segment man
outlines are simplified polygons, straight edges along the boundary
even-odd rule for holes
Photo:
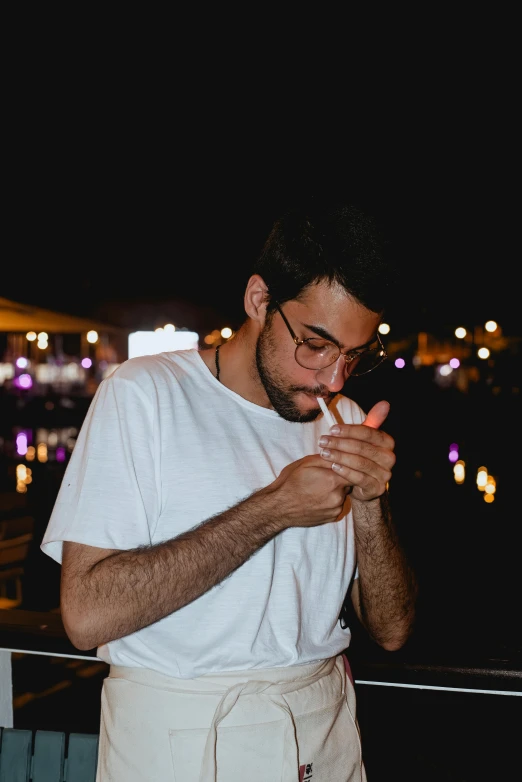
[[[130,359],[99,385],[66,471],[42,545],[43,551],[62,563],[61,608],[65,629],[77,649],[95,648],[111,667],[102,692],[98,781],[265,782],[345,782],[365,779],[352,685],[343,654],[350,642],[350,630],[338,621],[347,593],[359,618],[374,640],[387,650],[399,650],[412,630],[416,584],[397,539],[386,498],[395,460],[393,439],[381,429],[390,405],[382,400],[367,413],[340,392],[349,378],[376,369],[386,356],[377,330],[395,277],[372,219],[349,205],[290,211],[275,223],[243,292],[246,320],[231,340],[215,350],[187,350]],[[317,400],[324,399],[338,424],[330,429]]]

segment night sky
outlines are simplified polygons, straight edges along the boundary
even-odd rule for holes
[[[108,315],[111,302],[162,301],[171,299],[213,309],[236,328],[241,322],[246,265],[257,255],[275,216],[307,195],[341,194],[377,215],[403,264],[404,293],[390,314],[403,331],[452,329],[457,325],[473,326],[493,317],[507,334],[521,334],[518,322],[519,287],[513,280],[520,262],[518,182],[519,170],[513,131],[471,136],[472,120],[440,135],[436,126],[416,137],[386,138],[374,147],[369,139],[364,147],[317,145],[309,149],[282,145],[275,156],[270,149],[255,148],[234,147],[230,139],[225,147],[214,146],[202,152],[196,141],[175,153],[165,154],[165,141],[156,149],[135,147],[133,160],[128,159],[129,139],[117,146],[102,142],[79,149],[55,146],[55,156],[46,154],[37,146],[19,158],[20,169],[8,181],[9,199],[5,214],[7,255],[0,280],[0,296],[82,315]]]
[[[306,45],[295,61],[290,55],[285,67],[246,36],[256,55],[254,72],[221,50],[188,60],[180,70],[165,65],[163,47],[144,45],[119,38],[94,53],[73,34],[69,40],[56,32],[56,47],[40,36],[20,35],[3,95],[3,249],[0,274],[0,296],[46,307],[96,315],[114,300],[161,300],[171,297],[205,307],[212,306],[235,323],[241,319],[245,264],[256,256],[275,216],[306,194],[340,193],[376,213],[387,224],[404,265],[406,293],[392,314],[416,329],[497,319],[506,333],[518,333],[519,286],[514,280],[520,261],[520,189],[521,169],[518,65],[509,16],[486,15],[448,25],[442,16],[415,35],[390,36],[381,52],[376,38],[361,60],[336,47],[337,63]]]

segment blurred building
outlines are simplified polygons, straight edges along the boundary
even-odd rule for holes
[[[215,328],[221,318],[218,313],[181,302],[165,302],[154,309],[145,303],[109,309],[114,315],[110,323],[90,317],[80,317],[0,298],[0,386],[3,395],[10,392],[29,398],[54,393],[92,396],[99,383],[127,358],[137,355],[196,346],[212,346],[233,337],[233,328]],[[390,360],[395,369],[430,377],[433,382],[443,388],[453,387],[464,393],[482,385],[489,386],[493,393],[506,392],[518,394],[520,387],[520,337],[505,336],[500,325],[492,321],[470,328],[457,328],[452,332],[429,333],[424,331],[397,338],[392,325],[382,324],[380,330],[385,340]],[[181,328],[165,321],[174,311],[183,321]]]
[[[129,329],[88,318],[80,317],[0,298],[0,384],[6,390],[26,392],[30,395],[47,393],[52,390],[58,392],[92,393],[94,387],[116,366],[127,358]]]

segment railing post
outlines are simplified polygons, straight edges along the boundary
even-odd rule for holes
[[[12,652],[0,649],[0,727],[13,728],[13,700],[12,677]]]

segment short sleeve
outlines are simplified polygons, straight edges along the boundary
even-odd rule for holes
[[[78,439],[67,466],[41,545],[42,552],[61,563],[63,541],[72,541],[103,548],[128,549],[151,544],[151,532],[157,520],[160,504],[159,483],[157,479],[158,459],[154,421],[154,406],[134,377],[127,377],[117,371],[100,383],[83,422]]]

